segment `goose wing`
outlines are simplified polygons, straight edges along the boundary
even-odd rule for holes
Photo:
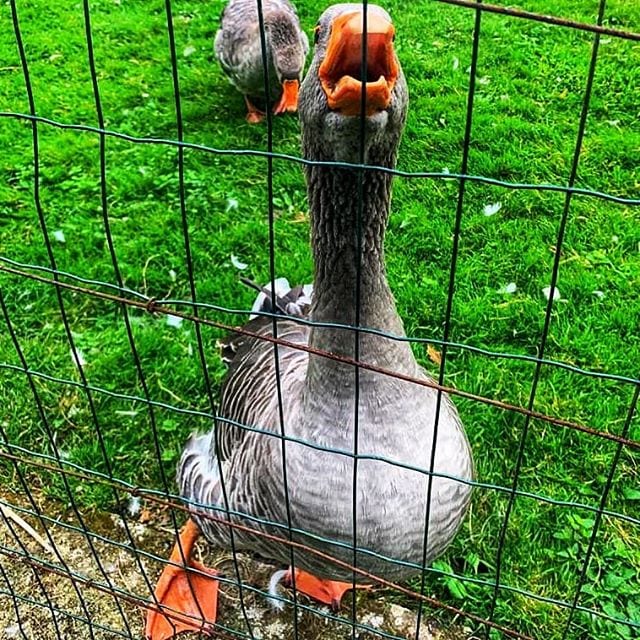
[[[242,448],[248,436],[257,430],[278,433],[280,429],[279,397],[287,405],[299,401],[307,370],[308,352],[282,345],[277,345],[278,368],[276,368],[276,348],[273,342],[273,320],[268,317],[257,317],[242,328],[255,335],[236,334],[222,343],[223,358],[229,362],[229,371],[222,387],[219,413],[220,417],[216,425],[216,451],[221,460],[227,460],[237,449]],[[277,338],[295,344],[307,345],[309,331],[308,327],[285,317],[277,319]]]

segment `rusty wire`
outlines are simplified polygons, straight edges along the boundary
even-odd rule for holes
[[[288,342],[277,337],[257,335],[251,331],[201,317],[193,295],[194,303],[184,302],[192,305],[192,313],[186,313],[169,307],[167,302],[159,303],[154,297],[146,297],[137,300],[132,298],[135,292],[125,292],[121,282],[117,294],[105,293],[94,288],[75,285],[61,280],[57,269],[53,269],[53,278],[43,277],[12,266],[0,265],[0,271],[13,276],[30,279],[55,287],[59,298],[62,289],[114,303],[120,305],[126,316],[128,308],[136,308],[150,314],[170,314],[193,322],[197,330],[204,325],[267,341],[276,346],[280,345],[338,361],[342,363],[434,389],[440,393],[445,393],[525,416],[527,421],[534,419],[616,443],[618,457],[622,446],[636,451],[640,449],[640,442],[628,436],[629,418],[622,435],[604,432],[577,422],[553,416],[524,407],[450,387],[442,384],[443,366],[440,382],[414,378],[360,361],[357,357],[350,358],[318,350],[308,346]],[[433,606],[485,626],[487,634],[491,628],[510,637],[533,640],[531,637],[493,622],[491,615],[487,618],[470,613],[367,572],[353,565],[340,560],[291,538],[291,526],[287,529],[289,536],[285,538],[231,520],[231,512],[227,510],[228,518],[221,518],[208,511],[204,513],[198,511],[200,516],[222,523],[231,528],[254,534],[322,558],[350,570],[371,581],[404,594],[421,603],[426,602]],[[1,112],[0,117],[12,117],[30,122],[34,132],[34,158],[37,153],[37,135],[36,128],[39,123],[62,128],[75,129],[99,134],[102,146],[106,136],[113,136],[137,143],[168,144],[178,148],[181,189],[184,169],[182,156],[185,149],[192,148],[220,154],[253,155],[265,156],[270,164],[275,157],[305,164],[305,160],[274,153],[270,142],[268,151],[245,150],[237,151],[213,149],[185,142],[182,135],[175,51],[172,51],[173,70],[176,105],[178,116],[178,140],[159,140],[126,135],[106,130],[98,108],[100,120],[98,127],[63,123],[48,119],[36,114],[31,95],[31,114]],[[632,42],[640,42],[640,33],[606,26],[602,24],[592,24],[561,17],[532,12],[515,7],[509,7],[469,0],[434,0],[441,3],[474,10],[477,24],[481,13],[490,13],[594,34],[596,38],[604,35]],[[58,460],[58,466],[0,450],[0,457],[12,461],[17,470],[19,463],[41,468],[51,472],[92,482],[110,483],[114,489],[122,490],[133,496],[144,496],[145,499],[172,510],[191,513],[193,505],[184,504],[171,497],[167,489],[163,495],[145,490],[139,487],[127,486],[114,478],[88,474],[67,467]],[[446,176],[457,178],[463,191],[465,181],[470,180],[517,189],[536,189],[558,191],[571,195],[587,195],[634,206],[640,204],[638,200],[613,196],[578,188],[574,184],[564,187],[553,185],[528,185],[510,184],[482,176],[468,176],[465,169],[461,174],[453,174]],[[103,584],[85,576],[74,574],[59,567],[47,564],[35,557],[16,552],[4,553],[37,569],[53,573],[71,580],[73,584],[99,590],[115,597],[116,593],[111,585]],[[118,592],[117,597],[143,608],[155,608],[154,602],[130,593]],[[578,605],[579,588],[572,605],[544,600],[570,609],[570,616],[576,609],[597,615],[608,616]],[[394,170],[390,173],[411,177],[445,177],[435,173],[408,173]],[[599,520],[605,515],[624,516],[607,512],[604,508],[606,491],[597,510]],[[504,587],[529,596],[536,595],[501,584],[496,580],[495,589]],[[108,222],[104,175],[101,180],[104,199],[104,216]],[[22,371],[29,377],[35,374],[25,365],[21,367],[11,367]],[[224,637],[235,637],[222,628],[216,627],[216,632]],[[82,385],[87,393],[93,390],[84,379]],[[636,388],[636,401],[638,394],[638,381],[629,380]],[[184,218],[184,195],[181,191],[181,206]],[[272,129],[269,117],[268,135],[271,141]],[[93,81],[97,87],[97,77],[92,66]],[[540,358],[536,363],[538,370],[544,362]],[[145,401],[150,407],[155,404],[147,397]],[[590,550],[597,532],[594,527]],[[92,621],[87,618],[90,634]],[[169,15],[171,2],[166,1]],[[36,193],[39,185],[36,171]],[[171,47],[175,46],[170,31]],[[609,476],[616,470],[613,464]],[[243,588],[238,576],[238,588]],[[479,34],[474,35],[476,46]],[[354,617],[353,628],[355,635],[356,625]],[[204,371],[206,376],[206,365],[203,358]],[[92,533],[85,530],[84,534],[88,536]],[[189,236],[185,230],[185,242]],[[190,281],[193,288],[194,282],[191,276]],[[522,495],[514,489],[513,494]],[[588,561],[583,567],[584,575]],[[36,206],[40,206],[36,195]],[[138,554],[134,547],[131,552]],[[274,318],[274,328],[278,324]],[[533,496],[543,500],[543,496]],[[264,34],[261,39],[264,46]],[[294,606],[296,606],[294,589]]]
[[[640,450],[640,441],[601,431],[573,421],[545,414],[541,412],[440,384],[434,380],[417,378],[351,358],[267,335],[257,334],[243,327],[230,325],[191,314],[159,304],[156,298],[151,297],[144,301],[135,300],[121,296],[50,279],[5,265],[0,264],[0,270],[10,274],[44,283],[119,304],[124,304],[154,314],[173,315],[192,322],[204,324],[211,327],[299,350],[350,365],[408,382],[442,391],[442,392],[478,402],[540,420],[554,425],[575,430],[627,446],[632,449]]]
[[[434,607],[501,631],[512,637],[533,640],[528,636],[498,624],[487,618],[470,613],[436,599],[417,592],[346,562],[304,543],[292,540],[290,536],[285,537],[269,533],[263,530],[219,516],[206,509],[207,505],[188,503],[176,497],[172,498],[136,486],[132,486],[108,477],[97,477],[68,468],[62,469],[48,463],[26,458],[0,450],[0,457],[23,464],[86,481],[102,483],[124,492],[133,497],[141,497],[160,507],[176,510],[188,516],[197,508],[199,517],[222,524],[232,529],[252,534],[290,548],[306,552],[354,572],[367,580],[383,587],[395,590],[416,600],[429,604]],[[566,603],[525,591],[515,587],[508,587],[513,591],[558,606],[568,606]],[[576,607],[580,610],[614,620],[609,616],[585,607]],[[289,528],[274,522],[267,522],[268,525],[289,531]],[[59,568],[61,575],[69,576],[73,575],[68,568]],[[153,600],[148,601],[141,599],[145,608],[156,606]],[[248,514],[229,512],[234,518],[248,516]],[[171,564],[171,560],[163,559],[163,564]],[[464,581],[465,576],[454,576]],[[367,552],[367,549],[357,548],[361,552]],[[198,573],[197,569],[188,568],[193,572]],[[262,525],[266,522],[256,518]],[[137,554],[136,548],[129,549]],[[235,580],[241,581],[238,575]],[[616,516],[607,513],[603,515]],[[236,583],[227,579],[232,584]],[[493,583],[487,582],[489,586]]]
[[[434,0],[435,2],[501,15],[582,31],[601,35],[605,35],[625,40],[640,42],[640,33],[633,31],[618,29],[599,24],[587,23],[566,18],[529,11],[516,7],[499,5],[469,0]]]

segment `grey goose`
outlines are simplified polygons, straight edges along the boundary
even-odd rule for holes
[[[215,619],[216,580],[213,572],[190,560],[194,540],[201,533],[214,545],[230,545],[221,478],[222,473],[232,521],[242,527],[234,529],[234,546],[289,565],[291,546],[258,533],[287,539],[288,510],[295,540],[348,564],[353,563],[353,543],[357,544],[357,567],[390,580],[403,580],[420,573],[428,512],[426,559],[428,564],[450,544],[465,515],[471,494],[472,455],[459,415],[447,395],[441,395],[430,502],[427,506],[427,491],[436,421],[437,389],[360,367],[357,394],[354,365],[344,361],[358,356],[361,362],[425,381],[431,380],[416,361],[409,342],[388,337],[406,335],[386,278],[383,244],[390,205],[392,176],[387,170],[361,170],[343,165],[364,159],[367,165],[393,169],[408,107],[408,89],[394,49],[394,28],[385,10],[369,4],[367,19],[366,117],[361,121],[361,52],[363,15],[360,4],[339,4],[326,9],[318,23],[313,61],[300,90],[299,106],[304,158],[322,163],[305,166],[311,221],[311,240],[315,269],[310,318],[319,325],[302,324],[297,317],[277,315],[277,336],[292,346],[278,346],[280,397],[277,388],[273,343],[273,317],[257,316],[243,328],[252,335],[234,335],[224,347],[231,364],[221,392],[220,419],[209,433],[190,438],[177,469],[181,496],[190,503],[191,516],[172,555],[173,564],[195,566],[207,575],[192,574],[190,587],[183,566],[167,565],[155,592],[161,603],[198,617],[201,608],[210,625]],[[351,586],[352,571],[298,547],[293,549],[295,588],[322,602],[337,605],[342,592]],[[307,313],[305,293],[300,287],[275,302],[282,311]],[[150,613],[146,636],[155,640],[171,637],[172,629],[162,614]],[[359,350],[356,355],[354,330],[338,326],[355,324],[375,330],[359,332]],[[284,483],[280,411],[286,436],[286,488]],[[354,460],[357,399],[358,458],[354,505]],[[202,625],[173,617],[176,627],[202,630]],[[363,180],[361,209],[358,204],[359,180]],[[359,276],[359,314],[354,293]],[[333,353],[343,360],[324,357],[317,351]],[[314,353],[294,348],[306,344]]]
[[[257,0],[230,0],[223,10],[220,27],[215,36],[214,49],[217,59],[232,84],[243,94],[248,111],[246,118],[249,123],[261,122],[265,114],[254,104],[256,100],[261,100],[269,107],[265,89],[264,67]],[[275,102],[273,113],[296,112],[299,88],[309,47],[308,38],[301,28],[295,8],[288,0],[262,0],[262,8],[265,33],[266,52],[269,68],[269,91],[271,99]]]

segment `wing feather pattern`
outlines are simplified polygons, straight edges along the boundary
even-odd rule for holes
[[[308,356],[307,352],[281,345],[277,346],[279,365],[279,380],[277,379],[275,361],[276,346],[271,341],[240,334],[229,338],[222,346],[224,354],[231,359],[228,373],[221,392],[221,403],[219,413],[225,420],[218,420],[216,426],[216,451],[221,461],[228,460],[236,450],[242,449],[249,434],[256,433],[252,429],[264,430],[279,433],[278,383],[280,384],[281,396],[289,401],[300,396],[306,374]],[[308,341],[309,330],[307,326],[297,323],[293,319],[277,318],[277,337],[292,343],[306,345]],[[261,336],[273,337],[273,320],[268,317],[258,317],[248,323],[244,328]]]

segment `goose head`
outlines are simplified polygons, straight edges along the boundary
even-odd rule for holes
[[[394,48],[395,30],[389,14],[379,6],[368,5],[366,25],[366,77],[363,77],[362,55],[364,20],[362,4],[338,4],[330,7],[321,15],[315,30],[315,48],[312,62],[301,88],[299,106],[304,153],[307,159],[344,162],[360,162],[362,122],[364,117],[364,142],[365,162],[389,166],[395,164],[395,154],[404,126],[408,104],[408,93],[405,79]],[[365,110],[362,114],[362,94],[364,90],[365,96]]]
[[[293,112],[297,109],[299,90],[306,58],[309,48],[308,38],[300,28],[297,18],[289,12],[283,11],[274,11],[265,15],[265,30],[278,82],[282,88],[282,96],[273,113]]]

